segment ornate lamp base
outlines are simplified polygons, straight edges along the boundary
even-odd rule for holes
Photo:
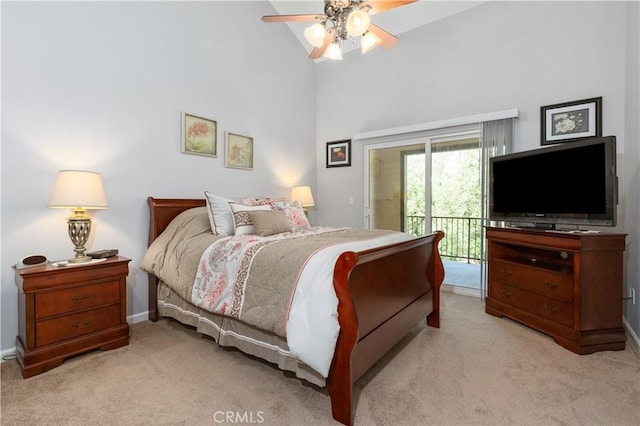
[[[91,232],[91,220],[88,216],[80,217],[77,215],[68,218],[68,232],[71,240],[75,247],[74,251],[76,254],[74,258],[67,260],[71,263],[83,263],[91,261],[93,259],[86,255],[86,250],[85,245]]]

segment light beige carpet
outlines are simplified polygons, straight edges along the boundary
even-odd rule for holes
[[[357,383],[355,425],[640,425],[640,360],[631,349],[580,356],[563,349],[547,337],[512,321],[487,315],[479,299],[443,293],[442,329],[432,329],[420,324],[396,348]],[[4,362],[2,366],[1,425],[208,425],[225,424],[326,425],[336,424],[332,419],[329,399],[323,390],[303,383],[262,362],[232,350],[222,350],[212,341],[172,321],[162,320],[157,323],[143,322],[132,326],[130,346],[106,352],[95,351],[66,361],[62,366],[29,379],[22,379],[16,362]]]

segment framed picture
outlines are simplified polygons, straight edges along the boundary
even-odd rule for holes
[[[545,106],[541,106],[541,144],[544,145],[575,141],[585,138],[602,136],[602,97],[596,97],[577,101]]]
[[[217,121],[210,119],[182,112],[182,153],[201,155],[213,157],[217,157]]]
[[[229,132],[225,132],[225,167],[249,170],[253,170],[253,138],[250,137]]]
[[[351,166],[351,140],[342,140],[344,141],[329,142],[327,143],[326,160],[326,168],[334,167],[338,167]]]

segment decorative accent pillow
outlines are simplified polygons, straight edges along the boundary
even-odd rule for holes
[[[292,231],[296,231],[304,229],[308,229],[311,227],[307,217],[303,210],[298,201],[291,202],[287,201],[277,202],[274,203],[277,209],[281,210],[285,215],[292,229]]]
[[[272,210],[276,210],[277,209],[276,204],[279,202],[287,202],[287,199],[283,197],[277,198],[270,198],[266,197],[268,198],[259,198],[255,199],[255,205],[265,205],[267,204],[271,206]]]
[[[229,205],[233,215],[233,225],[235,229],[235,235],[240,235],[255,234],[255,230],[252,222],[248,214],[251,211],[271,211],[271,205],[247,206],[247,205],[230,202]]]
[[[260,236],[266,236],[293,231],[283,211],[279,210],[274,211],[249,211],[247,212],[254,228],[256,234]]]
[[[256,205],[256,201],[254,198],[240,199],[233,199],[215,195],[205,190],[205,196],[209,219],[211,226],[212,232],[217,235],[226,236],[234,234],[234,227],[232,213],[229,203],[231,202],[248,205]]]

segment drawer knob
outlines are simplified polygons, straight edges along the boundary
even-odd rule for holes
[[[501,268],[500,270],[500,274],[501,273],[503,277],[507,277],[511,275],[511,271],[510,270],[506,270]]]
[[[502,290],[500,291],[503,296],[509,298],[513,295],[508,291],[504,289],[500,289]]]
[[[72,324],[72,328],[83,328],[88,326],[91,324],[91,320],[90,319],[86,319],[83,324],[82,326],[75,321]]]
[[[545,279],[543,282],[545,286],[551,289],[554,289],[558,287],[559,286],[558,283],[554,282],[551,282]]]
[[[547,305],[548,304],[544,304],[543,307],[544,311],[549,313],[554,314],[558,311],[556,307]]]
[[[83,297],[79,297],[75,295],[71,297],[71,300],[76,303],[80,303],[90,299],[91,298],[91,294],[90,293],[86,293]]]

